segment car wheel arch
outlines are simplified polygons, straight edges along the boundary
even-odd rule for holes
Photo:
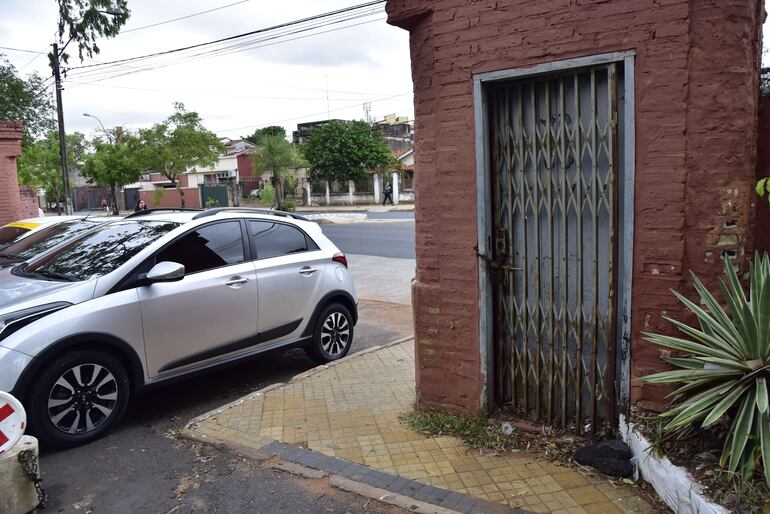
[[[305,337],[312,335],[317,318],[321,311],[327,306],[333,303],[339,303],[345,306],[350,312],[353,318],[353,326],[357,323],[358,316],[357,305],[352,296],[347,291],[341,290],[334,290],[324,295],[317,304],[302,334]]]
[[[35,357],[24,370],[11,392],[16,397],[24,401],[35,376],[39,370],[65,352],[91,348],[109,352],[116,356],[125,367],[128,375],[130,388],[132,393],[141,389],[145,382],[142,362],[135,350],[126,342],[112,335],[100,333],[82,333],[65,338],[51,344]]]

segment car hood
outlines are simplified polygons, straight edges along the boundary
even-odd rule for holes
[[[14,275],[10,272],[12,268],[0,269],[0,314],[3,314],[39,305],[57,302],[66,302],[74,304],[89,300],[93,295],[96,280],[81,282],[71,282],[43,280]]]

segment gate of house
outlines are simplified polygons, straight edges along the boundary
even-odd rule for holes
[[[212,205],[220,207],[225,207],[229,206],[229,194],[227,186],[218,185],[214,186],[204,185],[199,185],[201,200],[201,205],[205,207]]]
[[[492,174],[494,248],[492,265],[494,298],[495,391],[498,401],[537,421],[585,430],[589,424],[595,434],[605,426],[616,427],[616,338],[618,151],[618,71],[615,63],[564,72],[496,83],[488,89],[490,157]]]

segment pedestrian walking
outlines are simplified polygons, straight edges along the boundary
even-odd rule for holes
[[[108,212],[108,203],[106,198],[104,196],[101,201],[101,205],[103,210],[106,212]]]
[[[386,183],[384,188],[383,189],[384,197],[383,202],[384,206],[389,199],[392,206],[393,205],[392,192],[392,188],[390,185],[390,183]]]
[[[136,204],[135,207],[134,212],[138,212],[140,211],[147,210],[147,206],[145,200],[143,199],[139,199]]]

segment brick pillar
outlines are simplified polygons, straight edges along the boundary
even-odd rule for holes
[[[22,124],[18,122],[0,121],[0,226],[23,217],[23,212],[17,174],[16,159],[21,153]]]

